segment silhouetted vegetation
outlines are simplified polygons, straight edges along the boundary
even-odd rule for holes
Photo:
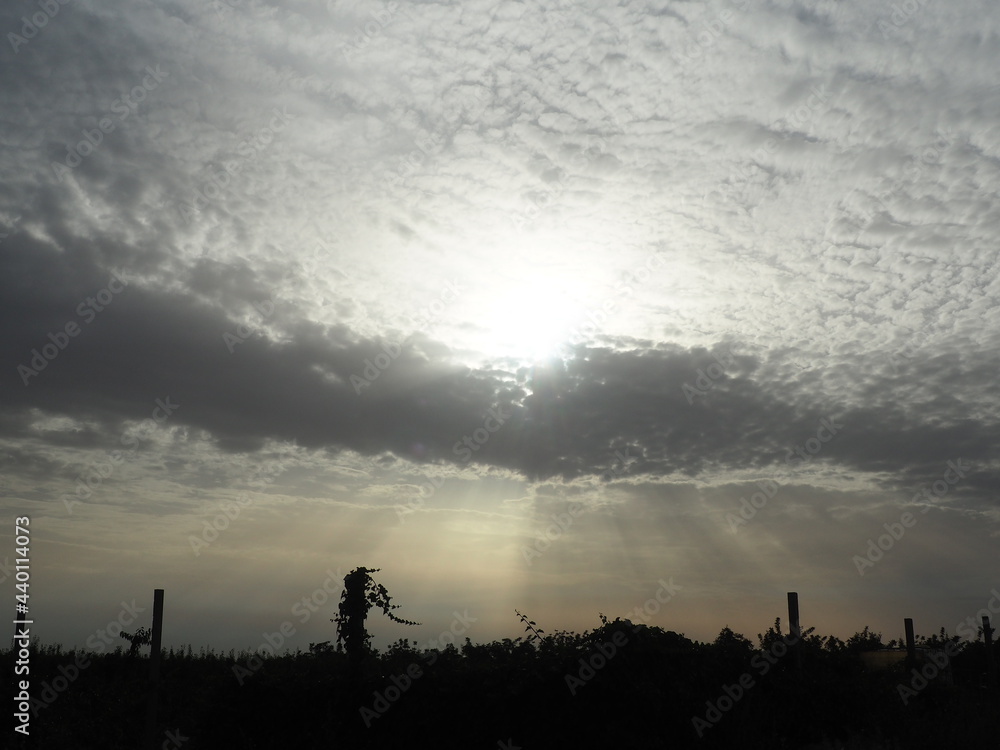
[[[128,657],[136,657],[139,653],[139,649],[144,645],[150,645],[151,641],[152,631],[147,628],[141,627],[133,634],[123,631],[120,633],[120,637],[130,642],[130,647],[128,653]]]
[[[370,574],[381,570],[360,567],[345,575],[338,616],[330,620],[337,624],[337,645],[338,649],[342,646],[347,653],[353,674],[358,676],[361,662],[370,649],[371,636],[365,630],[365,622],[370,609],[377,605],[389,619],[400,624],[417,625],[420,624],[399,618],[392,612],[400,606],[391,604],[391,597],[384,586],[374,581]]]
[[[882,637],[867,628],[844,641],[805,630],[797,643],[783,632],[778,620],[755,642],[725,627],[711,643],[695,642],[676,632],[601,616],[601,626],[580,634],[561,630],[548,635],[518,611],[528,637],[419,650],[403,638],[382,651],[370,648],[355,681],[350,678],[349,654],[324,643],[310,644],[309,651],[279,656],[256,655],[262,665],[241,682],[234,677],[233,664],[248,662],[255,654],[166,649],[163,656],[160,722],[163,732],[178,730],[185,750],[228,748],[385,748],[415,745],[439,748],[525,748],[946,748],[978,742],[994,747],[1000,730],[997,693],[985,689],[984,642],[959,644],[948,675],[931,679],[904,702],[898,688],[913,681],[901,663],[877,670],[867,669],[861,655],[882,647]],[[32,735],[25,747],[111,750],[136,747],[142,728],[148,657],[117,652],[88,656],[88,665],[68,680],[82,653],[32,645],[32,690],[36,699],[55,698],[32,721]],[[943,632],[920,641],[923,646],[941,646],[956,640]],[[4,675],[12,675],[12,654],[6,650],[0,656]]]

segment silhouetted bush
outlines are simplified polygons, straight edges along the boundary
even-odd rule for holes
[[[581,634],[565,631],[530,637],[422,651],[403,638],[382,651],[374,650],[352,682],[347,655],[324,644],[311,644],[308,652],[271,656],[207,650],[169,649],[163,653],[159,717],[162,732],[178,730],[186,738],[182,749],[319,747],[378,748],[418,745],[439,748],[499,748],[509,741],[521,748],[835,748],[942,748],[976,743],[994,747],[998,733],[997,694],[984,690],[985,645],[963,643],[952,662],[953,686],[933,680],[904,703],[898,686],[912,684],[902,665],[880,670],[865,669],[860,654],[880,647],[882,636],[866,628],[845,641],[804,632],[797,652],[786,647],[790,640],[778,622],[759,636],[757,644],[725,627],[711,643],[695,642],[676,632],[601,617],[601,626]],[[88,657],[88,664],[33,718],[31,739],[23,747],[116,750],[138,746],[146,707],[148,656],[128,656],[121,650]],[[34,643],[32,647],[32,692],[36,697],[75,664],[80,653]],[[692,722],[742,680],[749,685],[699,737]],[[0,652],[0,667],[10,684],[14,657],[9,650]],[[955,640],[942,632],[920,643],[939,647]],[[232,667],[250,663],[256,667],[239,681]]]

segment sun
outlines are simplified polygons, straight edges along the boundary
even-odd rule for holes
[[[574,326],[580,311],[580,301],[565,279],[545,274],[526,274],[507,281],[500,290],[495,290],[488,303],[481,308],[481,317],[477,322],[481,329],[481,346],[486,354],[496,357],[511,357],[526,365],[561,356],[572,342]]]
[[[497,228],[495,235],[482,240],[475,253],[465,254],[454,266],[466,289],[449,313],[447,329],[442,330],[443,339],[455,354],[455,359],[470,367],[529,367],[572,358],[576,349],[591,342],[616,322],[607,304],[615,301],[613,292],[617,278],[612,261],[598,262],[610,241],[595,232],[586,237],[554,230],[514,233]]]

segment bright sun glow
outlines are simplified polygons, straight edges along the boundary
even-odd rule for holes
[[[482,330],[482,347],[485,352],[494,356],[512,356],[528,364],[544,360],[563,353],[564,347],[572,343],[574,326],[578,319],[581,305],[580,301],[560,279],[538,275],[511,282],[505,286],[503,293],[495,295],[482,312],[482,318],[476,322]]]

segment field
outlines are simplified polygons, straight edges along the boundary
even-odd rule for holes
[[[882,668],[866,668],[861,655],[881,646],[881,637],[866,630],[844,641],[807,632],[798,640],[780,631],[780,621],[752,641],[725,628],[712,643],[697,643],[671,631],[605,619],[600,627],[584,633],[528,634],[523,638],[419,652],[404,639],[381,651],[372,651],[353,672],[345,655],[326,644],[312,644],[310,651],[276,656],[165,650],[162,660],[155,748],[397,748],[407,746],[495,750],[502,748],[908,748],[995,747],[1000,736],[1000,694],[986,687],[984,643],[959,643],[945,634],[922,640],[919,661],[909,668],[902,662]],[[147,709],[149,656],[116,652],[97,655],[32,644],[33,703],[30,739],[15,738],[12,747],[112,750],[141,747]],[[0,653],[4,674],[11,680],[14,658],[9,650]]]

